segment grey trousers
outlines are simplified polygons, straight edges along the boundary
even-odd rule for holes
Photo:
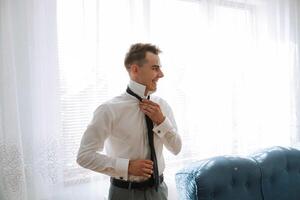
[[[108,199],[111,200],[167,200],[168,194],[168,189],[166,184],[164,183],[166,182],[162,182],[158,188],[157,192],[155,189],[156,188],[151,188],[143,190],[139,189],[125,189],[117,187],[113,185],[110,185],[109,194],[109,195]]]

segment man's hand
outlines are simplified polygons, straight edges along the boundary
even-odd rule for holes
[[[162,123],[165,119],[165,118],[161,111],[160,106],[152,101],[145,99],[143,99],[141,103],[140,101],[140,108],[142,111],[144,113],[156,124],[158,125]]]
[[[130,160],[129,162],[128,173],[131,175],[139,176],[143,176],[147,178],[150,178],[152,173],[153,173],[153,162],[150,160]]]

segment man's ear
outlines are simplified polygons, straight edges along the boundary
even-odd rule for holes
[[[139,70],[139,66],[137,64],[133,64],[130,66],[130,70],[132,74],[137,74]]]

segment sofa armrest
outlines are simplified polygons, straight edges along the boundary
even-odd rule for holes
[[[176,184],[180,200],[195,200],[199,199],[204,200],[216,200],[220,199],[237,200],[262,200],[261,189],[261,177],[260,170],[255,161],[251,158],[227,156],[220,156],[194,163],[176,173]]]

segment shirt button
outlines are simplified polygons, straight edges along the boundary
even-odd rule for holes
[[[158,130],[158,134],[159,133],[162,131]]]

